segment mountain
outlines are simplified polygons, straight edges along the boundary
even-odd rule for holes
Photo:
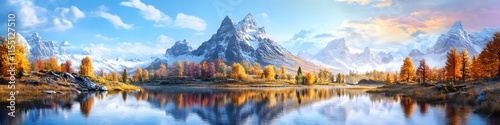
[[[304,59],[312,62],[317,65],[329,68],[335,71],[342,72],[346,73],[352,70],[363,72],[365,71],[369,71],[373,69],[386,70],[388,65],[393,62],[394,62],[395,58],[389,53],[384,52],[374,53],[367,46],[362,53],[355,54],[351,53],[348,47],[344,38],[339,38],[329,42],[326,47],[319,51],[317,54],[308,56],[305,51],[298,54],[298,56]]]
[[[154,58],[144,60],[140,60],[136,58],[126,60],[118,58],[116,59],[109,59],[105,58],[93,53],[92,49],[84,50],[83,53],[70,53],[65,50],[71,46],[69,41],[60,42],[56,41],[48,40],[43,39],[41,35],[37,33],[33,33],[30,37],[25,38],[19,34],[18,37],[22,43],[25,43],[28,49],[30,54],[27,58],[32,62],[39,58],[43,59],[47,59],[53,56],[57,59],[60,64],[68,60],[72,62],[72,65],[75,70],[78,70],[82,59],[87,56],[88,56],[92,59],[93,69],[96,73],[102,69],[106,72],[109,73],[113,71],[121,72],[125,68],[127,67],[128,73],[132,74],[138,67],[142,68],[146,68],[154,62],[158,62],[163,63],[160,59]],[[25,42],[22,41],[25,40]]]
[[[185,39],[181,41],[178,41],[170,48],[166,50],[166,52],[165,56],[168,56],[177,57],[177,56],[191,53],[192,49],[191,44],[190,46],[189,42]]]
[[[244,60],[252,63],[257,62],[262,64],[260,65],[270,65],[283,66],[287,67],[291,70],[296,70],[298,66],[302,66],[303,69],[308,70],[316,70],[320,68],[311,63],[303,60],[295,56],[272,39],[267,35],[264,27],[259,27],[252,14],[247,14],[243,20],[236,24],[233,23],[232,19],[227,16],[223,19],[216,33],[208,40],[204,42],[196,49],[192,51],[184,47],[184,48],[175,45],[168,49],[165,54],[168,61],[175,61],[188,59],[192,61],[210,60],[220,58],[224,60],[228,64],[230,64]],[[184,54],[176,54],[168,51],[169,50],[173,50],[185,52]]]
[[[432,47],[428,48],[426,53],[424,54],[417,50],[410,52],[408,56],[410,56],[414,62],[425,58],[429,65],[434,66],[443,67],[446,59],[447,52],[452,48],[457,48],[457,51],[460,52],[464,49],[468,51],[471,57],[479,54],[484,48],[488,42],[492,40],[492,37],[495,32],[498,32],[498,30],[493,28],[485,28],[481,31],[468,34],[462,25],[461,21],[457,20],[453,25],[447,33],[440,35],[440,36]],[[414,63],[415,67],[419,64]]]
[[[454,47],[461,51],[462,48],[467,49],[467,50],[471,55],[475,55],[479,54],[475,47],[466,31],[463,28],[461,21],[456,21],[452,27],[446,34],[442,34],[438,39],[433,47],[429,49],[428,50],[427,54],[440,54],[448,52],[450,49]]]

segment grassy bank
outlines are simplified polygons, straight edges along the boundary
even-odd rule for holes
[[[418,101],[451,103],[461,105],[469,105],[474,107],[475,111],[482,114],[493,115],[500,115],[500,82],[497,81],[493,82],[471,82],[455,85],[454,86],[463,85],[467,86],[462,89],[457,89],[452,91],[443,89],[438,90],[436,86],[426,86],[414,84],[398,84],[388,85],[372,89],[367,90],[368,93],[379,93],[387,95],[398,95],[407,96],[412,98]]]

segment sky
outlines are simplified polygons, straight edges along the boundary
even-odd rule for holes
[[[345,38],[348,46],[354,52],[361,52],[366,46],[375,51],[396,52],[407,52],[409,47],[424,50],[434,43],[439,35],[446,32],[456,20],[461,20],[465,29],[470,33],[480,31],[484,28],[500,28],[500,1],[496,0],[316,0],[312,1],[298,0],[204,0],[187,0],[150,1],[140,0],[106,1],[91,0],[87,1],[25,0],[6,0],[1,4],[0,15],[6,15],[10,13],[16,13],[17,31],[26,37],[37,31],[44,39],[59,41],[69,41],[75,50],[82,49],[91,49],[94,53],[109,57],[134,58],[144,58],[161,55],[178,40],[187,39],[195,49],[203,42],[208,40],[218,29],[223,18],[229,16],[236,23],[242,20],[248,13],[252,13],[260,27],[264,26],[269,36],[294,54],[303,50],[313,54],[324,48],[329,41],[340,38]],[[6,21],[0,21],[0,25],[6,29]],[[0,20],[7,20],[7,16],[1,16]],[[0,33],[5,34],[5,30]]]

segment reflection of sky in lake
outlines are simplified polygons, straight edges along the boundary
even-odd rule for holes
[[[17,117],[21,124],[197,124],[269,124],[282,125],[305,124],[362,124],[387,124],[391,125],[412,124],[422,124],[426,125],[439,124],[479,124],[496,123],[473,113],[471,107],[445,104],[438,104],[416,103],[409,98],[396,96],[390,97],[368,94],[358,90],[351,90],[328,88],[310,88],[302,89],[281,89],[233,90],[188,90],[134,92],[130,93],[120,92],[112,92],[104,94],[85,94],[69,97],[66,101],[53,99],[58,97],[49,96],[38,106],[25,108],[26,111]],[[2,124],[10,123],[8,118],[2,116]]]

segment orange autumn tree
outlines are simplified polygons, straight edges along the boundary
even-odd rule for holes
[[[308,71],[305,75],[305,80],[306,84],[311,85],[314,83],[315,79],[315,77],[313,73],[309,72]]]
[[[484,77],[488,77],[492,78],[496,76],[498,80],[499,78],[500,80],[500,32],[496,32],[494,36],[492,41],[490,41],[479,55],[478,59],[481,64],[480,73]]]
[[[87,57],[83,58],[81,62],[79,74],[82,76],[85,76],[94,77],[93,69],[91,68],[93,68],[92,65],[92,61],[90,57],[86,56]]]
[[[401,66],[400,76],[402,79],[406,79],[407,83],[408,81],[409,83],[414,76],[415,69],[413,65],[413,63],[410,57],[408,55],[404,60],[402,67]]]
[[[242,80],[243,81],[247,80],[247,75],[245,71],[245,70],[241,64],[237,63],[233,63],[232,68],[231,74],[230,77],[234,79]]]
[[[416,73],[418,77],[422,79],[422,83],[426,83],[426,79],[430,79],[431,77],[430,69],[428,65],[426,63],[425,59],[422,59],[420,62],[419,67],[417,69]]]
[[[471,62],[470,60],[468,51],[465,49],[464,48],[460,54],[461,61],[460,62],[460,68],[461,66],[460,70],[462,81],[463,82],[465,82],[467,78],[469,78],[471,75]]]
[[[276,79],[275,78],[276,72],[275,74],[274,66],[270,65],[266,66],[265,65],[264,72],[264,78],[269,81],[272,80]]]
[[[457,48],[452,48],[447,54],[447,59],[445,67],[446,74],[445,74],[447,78],[449,78],[453,79],[453,82],[456,82],[457,79],[461,77],[460,68],[461,70],[461,64],[460,66],[461,60],[460,56],[458,53],[456,49]]]
[[[471,69],[471,77],[474,79],[480,79],[482,76],[481,71],[481,67],[482,65],[479,60],[476,56],[473,56],[472,60]]]

